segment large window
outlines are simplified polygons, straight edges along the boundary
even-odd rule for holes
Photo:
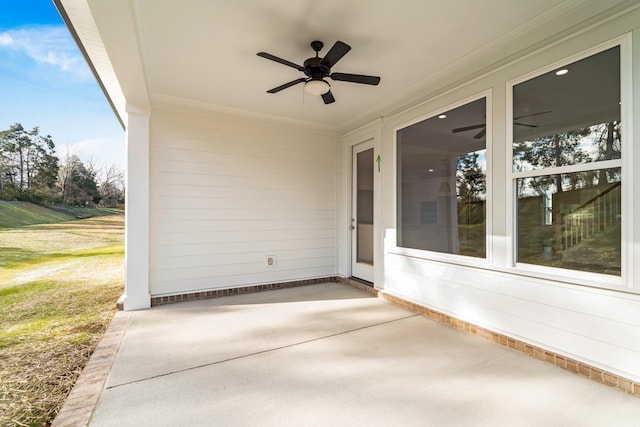
[[[620,47],[617,46],[520,83],[513,86],[513,173],[517,215],[516,260],[520,263],[614,275],[621,275],[622,163],[622,144],[620,102]]]
[[[426,119],[397,131],[398,177],[398,228],[397,245],[401,247],[484,258],[486,254],[486,99],[483,98]]]

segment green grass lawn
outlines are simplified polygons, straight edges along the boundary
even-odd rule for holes
[[[51,210],[28,202],[0,201],[0,228],[11,228],[34,224],[40,224],[55,223],[75,219],[72,215]]]
[[[0,426],[11,425],[43,426],[52,421],[113,316],[117,299],[122,292],[124,279],[124,215],[111,215],[64,222],[0,229]]]
[[[53,206],[49,208],[27,202],[9,201],[4,201],[0,200],[0,228],[13,228],[36,224],[49,224],[83,218],[119,214],[124,213],[123,209],[90,207],[58,206]]]

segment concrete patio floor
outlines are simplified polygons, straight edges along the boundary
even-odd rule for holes
[[[437,323],[344,284],[328,283],[287,289],[165,305],[132,314],[90,424],[94,426],[560,426],[640,426],[640,399],[474,336]]]

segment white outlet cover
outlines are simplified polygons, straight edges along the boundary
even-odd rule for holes
[[[277,264],[277,257],[274,255],[268,255],[266,256],[265,257],[265,264],[267,268],[271,268],[276,266]]]

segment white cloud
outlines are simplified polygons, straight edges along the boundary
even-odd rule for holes
[[[111,165],[115,165],[120,168],[124,169],[125,162],[123,146],[123,138],[115,137],[105,137],[107,138],[86,139],[71,143],[60,143],[56,142],[56,152],[58,156],[62,161],[68,155],[77,155],[83,162],[92,164],[95,166],[102,167]]]
[[[0,33],[0,46],[6,46],[11,45],[14,41],[10,34],[9,34],[6,32],[2,33]]]
[[[58,71],[71,73],[84,77],[91,77],[88,68],[75,43],[64,26],[37,26],[26,28],[6,31],[0,34],[0,48],[7,48],[24,53],[36,63],[54,66]]]
[[[101,150],[102,146],[105,141],[104,139],[87,139],[72,143],[66,143],[59,144],[58,152],[63,153],[67,153],[74,154],[81,158],[84,162],[85,161],[93,160],[92,157]]]

